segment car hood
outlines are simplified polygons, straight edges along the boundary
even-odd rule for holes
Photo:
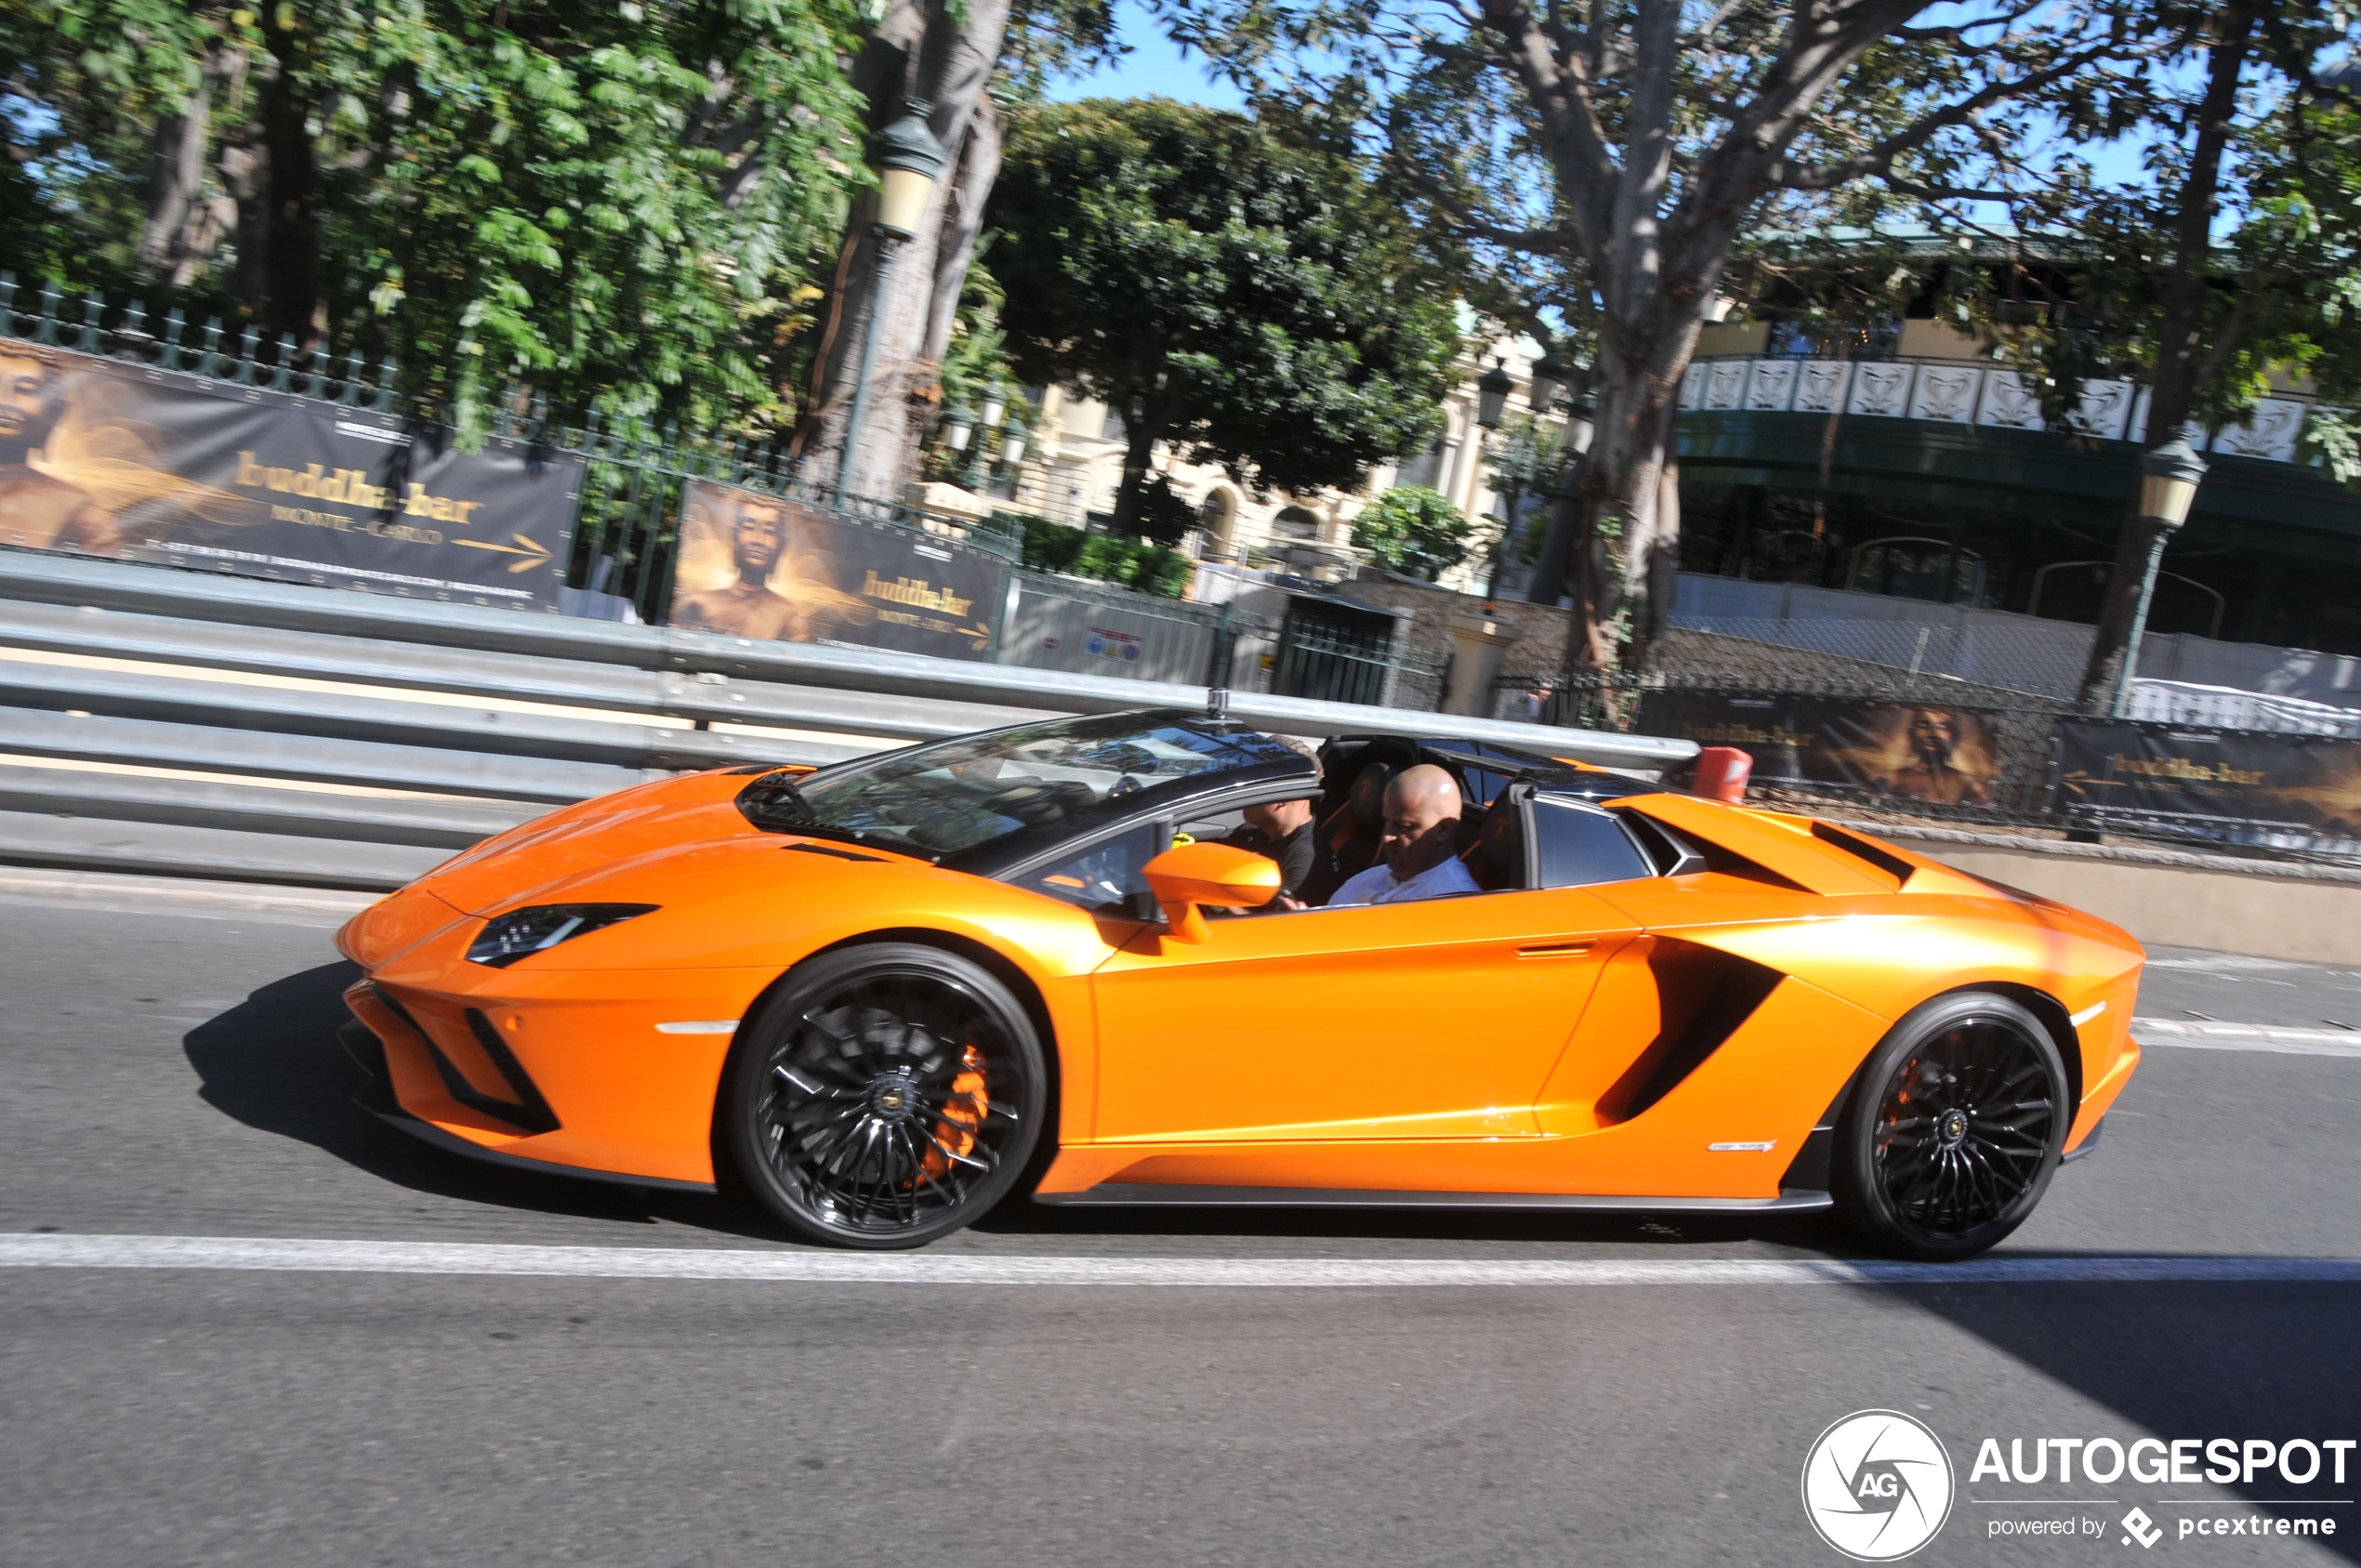
[[[444,863],[412,886],[466,915],[487,915],[520,905],[587,896],[585,887],[613,880],[615,873],[699,850],[755,840],[776,847],[779,838],[755,830],[732,804],[745,779],[735,771],[663,780],[561,810],[501,834]]]

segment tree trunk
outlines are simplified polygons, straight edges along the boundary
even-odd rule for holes
[[[1143,535],[1143,490],[1153,471],[1153,452],[1169,424],[1174,390],[1171,370],[1159,371],[1152,390],[1123,410],[1126,439],[1125,459],[1108,532],[1116,537],[1136,538]]]
[[[1651,278],[1634,310],[1617,310],[1613,300],[1603,324],[1598,368],[1599,406],[1594,436],[1579,490],[1580,519],[1575,573],[1579,665],[1594,671],[1638,666],[1670,613],[1678,562],[1679,515],[1675,457],[1679,387],[1702,323],[1701,311],[1668,301]]]
[[[999,55],[1009,14],[1009,0],[895,0],[856,64],[852,76],[869,99],[871,128],[883,129],[914,99],[930,103],[930,128],[949,155],[914,239],[895,246],[882,292],[878,288],[880,240],[874,231],[875,198],[861,203],[851,216],[797,447],[807,475],[825,484],[845,471],[850,492],[897,499],[915,471],[917,449],[934,415],[940,369],[984,207],[1000,163],[1000,123],[984,93]],[[850,429],[866,334],[876,336],[860,430]],[[852,445],[851,464],[843,463],[849,435]]]
[[[307,124],[312,110],[297,59],[302,45],[294,25],[267,28],[265,38],[278,65],[261,105],[261,128],[269,154],[269,199],[270,205],[267,325],[300,349],[313,348],[324,335],[320,257],[322,204],[312,135]]]
[[[210,150],[212,107],[226,49],[217,49],[209,60],[196,89],[180,113],[158,123],[151,176],[147,217],[134,257],[134,277],[144,284],[177,276],[191,255],[199,249],[206,211],[202,203],[207,154]]]
[[[2220,177],[2231,136],[2242,71],[2249,47],[2256,8],[2243,0],[2219,11],[2209,53],[2207,86],[2197,113],[2197,134],[2175,216],[2173,251],[2165,291],[2149,410],[2143,440],[2143,452],[2155,450],[2179,438],[2196,402],[2201,351],[2218,362],[2230,345],[2200,343],[2209,282],[2210,231],[2218,203]],[[2084,710],[2096,713],[2106,708],[2123,672],[2138,612],[2140,591],[2158,529],[2138,515],[2135,482],[2079,695]]]

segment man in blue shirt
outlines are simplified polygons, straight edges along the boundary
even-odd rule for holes
[[[1480,886],[1457,857],[1457,837],[1462,811],[1460,790],[1446,769],[1422,763],[1404,771],[1388,784],[1378,863],[1346,881],[1328,901],[1328,907],[1405,902],[1482,890]]]

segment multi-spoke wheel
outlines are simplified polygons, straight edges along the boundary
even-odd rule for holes
[[[1048,1097],[1042,1047],[1022,1005],[982,966],[931,947],[881,942],[824,956],[797,970],[751,1020],[731,1061],[720,1106],[723,1150],[745,1183],[779,1217],[813,1240],[859,1247],[914,1247],[959,1228],[986,1213],[1014,1188],[1043,1134]]]
[[[1937,998],[1908,1014],[1868,1059],[1838,1129],[1836,1197],[1847,1219],[1871,1240],[1904,1256],[1937,1261],[1966,1257],[1987,1249],[2014,1230],[2037,1206],[2058,1164],[2072,1117],[2066,1076],[2057,1047],[2039,1021],[2019,1003],[1997,994],[1968,992]]]

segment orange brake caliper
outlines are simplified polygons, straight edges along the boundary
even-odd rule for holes
[[[933,1132],[933,1140],[919,1167],[924,1177],[940,1178],[947,1172],[949,1163],[943,1150],[964,1156],[971,1153],[990,1104],[985,1084],[984,1059],[972,1042],[964,1048],[961,1072],[956,1075]]]

